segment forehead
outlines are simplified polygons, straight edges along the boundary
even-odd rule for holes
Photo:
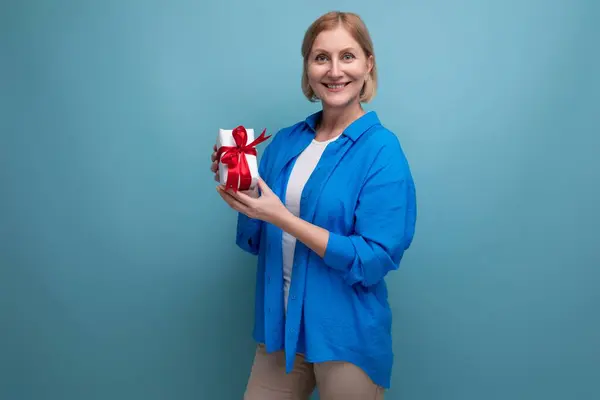
[[[357,49],[361,47],[359,44],[346,29],[341,26],[339,26],[331,30],[326,30],[319,33],[315,39],[312,47],[313,51],[319,49],[329,51],[334,51],[349,48],[353,48]]]

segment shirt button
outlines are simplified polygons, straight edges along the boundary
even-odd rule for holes
[[[295,300],[296,298],[295,294],[294,296],[293,294],[291,297],[292,300]]]

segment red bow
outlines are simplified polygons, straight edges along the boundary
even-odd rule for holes
[[[226,185],[226,189],[233,189],[235,193],[238,190],[249,190],[252,179],[246,155],[257,156],[256,145],[269,139],[271,135],[265,137],[266,128],[261,135],[252,142],[248,144],[248,138],[246,129],[242,126],[237,126],[232,133],[236,146],[222,146],[218,149],[217,158],[222,163],[228,165],[228,173]]]

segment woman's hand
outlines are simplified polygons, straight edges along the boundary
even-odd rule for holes
[[[327,248],[329,237],[329,231],[305,221],[293,215],[284,205],[277,196],[266,184],[260,177],[258,180],[258,187],[261,193],[260,197],[253,197],[247,193],[239,191],[237,193],[230,190],[225,190],[222,185],[217,186],[217,190],[221,196],[228,204],[233,209],[244,214],[250,218],[257,219],[270,223],[274,225],[293,236],[323,258]]]
[[[225,190],[224,185],[217,185],[217,191],[231,208],[246,215],[250,218],[264,221],[273,224],[296,238],[320,256],[324,258],[329,238],[329,232],[324,229],[303,220],[293,215],[285,206],[278,197],[259,176],[258,181],[258,187],[253,190],[235,192],[231,190]],[[213,148],[211,171],[215,174],[214,179],[219,182],[219,177],[216,144]],[[261,193],[259,196],[259,188]]]
[[[231,208],[246,215],[250,218],[257,219],[279,226],[292,215],[287,209],[276,194],[272,191],[262,179],[258,178],[258,188],[262,194],[259,196],[258,191],[241,191],[235,192],[231,190],[227,190],[221,185],[216,188],[218,192]]]

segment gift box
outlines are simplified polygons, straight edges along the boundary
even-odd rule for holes
[[[220,183],[228,189],[245,191],[254,189],[257,185],[258,177],[257,151],[255,146],[267,140],[270,136],[265,136],[266,128],[257,139],[254,138],[254,130],[245,128],[241,125],[231,130],[225,129],[219,129],[219,133],[217,139],[217,158],[219,161],[219,175]]]

